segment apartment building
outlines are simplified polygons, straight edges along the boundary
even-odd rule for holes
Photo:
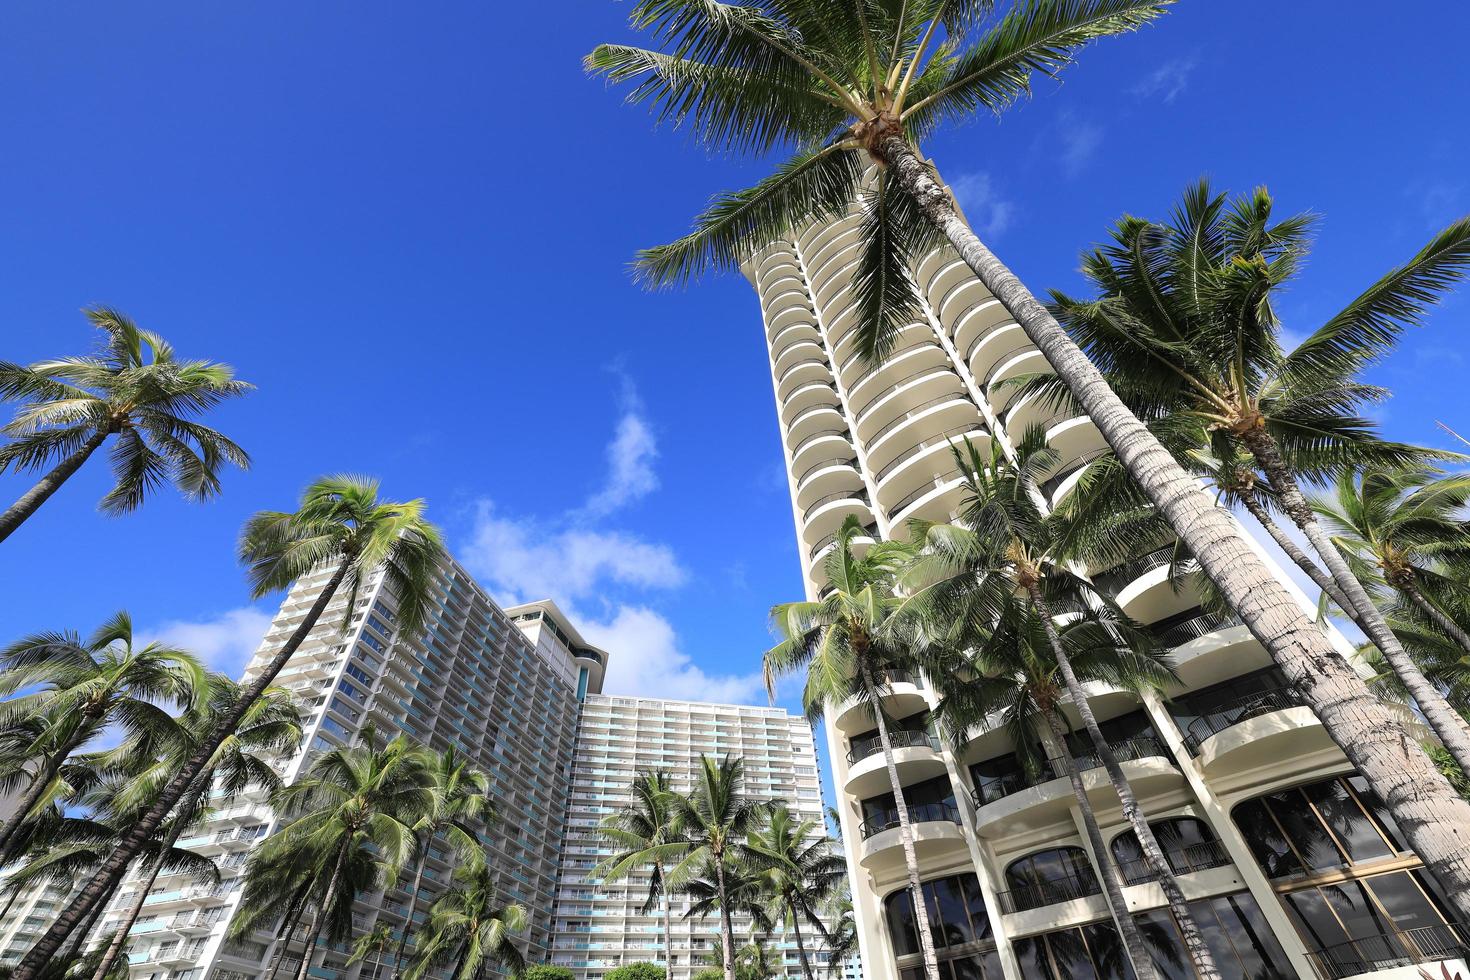
[[[1176,590],[1168,580],[1169,548],[1091,572],[1093,579],[1171,650],[1180,681],[1162,698],[1095,686],[1089,698],[1179,875],[1179,881],[1226,977],[1419,978],[1418,965],[1445,962],[1462,971],[1467,936],[1372,791],[1275,671],[1265,651],[1235,618],[1208,614],[1192,588]],[[950,520],[965,494],[950,448],[960,440],[1009,448],[1027,427],[1040,426],[1060,458],[1039,488],[1051,506],[1064,500],[1106,445],[1090,419],[1018,393],[1005,380],[1051,369],[1010,315],[948,247],[927,254],[911,271],[922,295],[922,314],[904,328],[882,363],[869,364],[855,351],[853,271],[861,237],[856,214],[811,225],[755,255],[744,268],[759,297],[802,569],[809,598],[820,597],[829,583],[823,565],[843,520],[855,515],[868,532],[857,544],[905,536],[909,519]],[[892,675],[882,702],[891,723],[934,936],[945,980],[1123,977],[1117,935],[1102,897],[1069,782],[1058,765],[1033,775],[1018,764],[1008,730],[984,725],[959,747],[937,740],[928,716],[936,701],[922,677]],[[847,703],[829,712],[824,722],[852,884],[864,971],[869,980],[915,980],[922,972],[892,794],[869,710]],[[1192,976],[1167,908],[1087,744],[1074,744],[1132,911],[1155,946],[1160,974]],[[1335,631],[1334,641],[1346,656],[1353,650]]]
[[[744,758],[743,791],[751,798],[785,804],[802,819],[814,821],[820,833],[825,833],[824,808],[811,729],[803,718],[773,708],[590,694],[583,703],[573,766],[569,809],[553,923],[553,964],[571,967],[578,980],[600,980],[608,969],[630,962],[664,961],[661,911],[642,912],[651,872],[642,869],[621,882],[607,883],[593,878],[591,871],[614,851],[595,831],[603,819],[631,802],[630,783],[640,771],[666,770],[676,791],[690,792],[701,755],[732,755]],[[685,918],[691,904],[687,896],[673,896],[670,980],[685,980],[719,956],[718,916]],[[768,940],[768,949],[779,954],[787,977],[802,976],[794,937],[779,932]],[[814,963],[825,970],[826,957],[814,936],[805,937]],[[752,935],[749,915],[735,915],[737,942]]]
[[[379,577],[368,585],[349,611],[346,591],[335,596],[319,623],[279,676],[279,683],[296,692],[308,714],[303,749],[277,766],[283,779],[294,779],[324,750],[350,743],[371,723],[383,739],[402,733],[438,751],[454,745],[490,776],[497,821],[481,829],[500,897],[524,905],[530,915],[524,946],[531,962],[549,958],[552,901],[572,762],[579,694],[600,691],[606,654],[582,642],[549,601],[502,610],[459,564],[450,561],[437,579],[429,621],[417,636],[399,629],[395,597]],[[165,874],[153,885],[128,946],[132,977],[153,980],[248,980],[261,976],[276,949],[268,930],[230,941],[225,935],[243,892],[242,870],[253,847],[277,827],[261,794],[253,791],[221,807],[198,832],[178,844],[215,860],[223,881],[208,887]],[[260,670],[270,652],[299,624],[329,575],[325,570],[302,579],[288,594],[245,676]],[[406,925],[412,871],[380,893],[362,896],[352,920],[358,935],[385,921],[397,934]],[[351,949],[322,945],[312,950],[312,977],[357,979],[391,974],[391,966],[347,965]],[[444,848],[430,847],[416,922],[452,873],[451,856]],[[107,937],[136,892],[131,879],[123,884],[97,935]],[[299,940],[286,950],[286,963],[299,963],[303,950]]]

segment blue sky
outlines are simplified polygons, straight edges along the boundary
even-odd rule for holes
[[[226,360],[260,388],[213,419],[255,455],[251,471],[227,475],[225,496],[203,507],[160,494],[141,514],[109,521],[94,512],[106,471],[92,464],[3,547],[3,638],[38,629],[91,628],[115,608],[129,608],[145,632],[187,642],[234,671],[253,648],[275,603],[251,604],[231,552],[238,525],[256,508],[285,508],[313,475],[348,470],[381,476],[387,496],[426,496],[454,551],[502,599],[556,596],[615,656],[608,685],[615,691],[725,700],[755,698],[769,606],[802,594],[757,304],[747,283],[733,276],[654,296],[630,284],[625,265],[636,248],[677,236],[714,190],[747,184],[770,164],[712,157],[583,75],[578,59],[598,41],[625,38],[626,2],[510,5],[479,3],[5,4],[0,17],[0,357],[24,362],[83,350],[93,341],[79,307],[111,303],[170,338],[184,354]],[[1291,331],[1302,334],[1470,206],[1470,131],[1464,126],[1470,5],[1437,4],[1432,25],[1369,3],[1183,0],[1156,28],[1090,49],[1075,69],[1008,115],[947,132],[927,147],[979,227],[1032,288],[1079,288],[1077,254],[1125,211],[1159,217],[1198,174],[1235,190],[1268,183],[1283,212],[1310,209],[1323,215],[1318,250],[1282,308]],[[1462,334],[1470,303],[1458,295],[1372,376],[1397,391],[1380,415],[1391,436],[1443,445],[1435,419],[1467,430]],[[28,482],[5,474],[0,494],[11,501]]]

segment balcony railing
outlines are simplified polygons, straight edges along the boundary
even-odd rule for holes
[[[1463,924],[1445,923],[1396,932],[1371,935],[1310,951],[1307,955],[1321,980],[1339,980],[1356,975],[1437,961],[1470,958],[1470,929]]]
[[[889,743],[893,749],[912,747],[928,747],[938,751],[938,741],[926,731],[895,730],[889,732]],[[882,752],[882,739],[877,735],[852,741],[846,760],[851,765],[871,756]]]
[[[850,431],[844,427],[828,427],[810,434],[794,447],[792,454],[793,459],[799,455],[809,444],[819,439],[831,436],[839,436],[851,440]]]
[[[1081,454],[1064,464],[1055,475],[1042,482],[1039,488],[1044,497],[1050,500],[1065,480],[1091,463],[1110,453],[1112,449],[1102,448]]]
[[[1171,564],[1175,551],[1175,546],[1171,544],[1159,548],[1133,559],[1120,563],[1093,575],[1092,580],[1096,589],[1104,594],[1113,595],[1148,571]]]
[[[1174,875],[1186,874],[1224,866],[1230,863],[1230,858],[1222,843],[1217,839],[1183,847],[1164,851],[1164,856]],[[1142,884],[1155,880],[1155,873],[1145,857],[1118,864],[1120,875],[1125,884],[1132,885]]]
[[[971,423],[953,427],[927,439],[917,442],[902,452],[878,471],[875,477],[875,482],[881,483],[888,475],[909,459],[930,448],[946,443],[958,447],[961,440],[957,438],[968,434],[981,435],[987,434],[986,429],[975,423]]]
[[[888,352],[883,360],[869,364],[868,368],[848,386],[849,390],[855,388],[863,381],[877,370],[887,365],[900,355],[919,348],[927,346],[935,347],[932,331],[924,327],[922,339],[894,349]],[[863,351],[857,350],[844,359],[839,368],[839,374],[843,373],[858,360],[863,357]]]
[[[810,548],[809,559],[815,559],[818,554],[836,540],[841,529],[823,536]],[[872,523],[863,527],[863,533],[868,537],[875,539],[880,535],[876,523]]]
[[[824,468],[841,465],[854,466],[858,460],[855,456],[845,454],[824,459],[814,462],[804,469],[802,473],[795,480],[798,490],[808,478],[817,471]]]
[[[890,521],[896,520],[897,516],[924,496],[939,489],[959,485],[962,481],[958,478],[952,477],[948,482],[941,482],[937,481],[926,483],[903,497],[887,511]]]
[[[1035,774],[1019,771],[986,778],[983,786],[974,792],[974,801],[977,808],[1019,791],[1057,779],[1067,778],[1065,759],[1053,757],[1040,761]],[[1140,735],[1132,738],[1107,742],[1114,756],[1120,763],[1149,758],[1169,758],[1168,750],[1155,735]],[[1082,772],[1101,767],[1101,761],[1089,753],[1080,753],[1073,756],[1073,763],[1078,771]]]
[[[1242,620],[1232,612],[1222,614],[1202,612],[1200,614],[1163,626],[1150,627],[1149,631],[1158,645],[1165,648],[1176,647],[1222,629],[1241,624]]]
[[[909,824],[929,822],[947,822],[957,824],[961,823],[958,809],[954,803],[945,801],[933,803],[912,805],[907,808]],[[899,814],[896,808],[864,820],[859,827],[862,839],[866,840],[880,832],[900,826]]]
[[[996,894],[1003,912],[1016,913],[1102,893],[1100,883],[1096,875],[1089,870],[1082,872],[1038,881]]]
[[[866,443],[870,446],[875,445],[886,435],[910,419],[931,408],[944,403],[955,401],[960,401],[973,405],[964,393],[952,391],[926,401],[906,411],[879,429]],[[979,412],[977,407],[976,411],[977,417]]]
[[[787,425],[788,430],[795,428],[801,421],[807,417],[823,411],[828,411],[841,414],[838,406],[827,403],[818,403],[803,410],[793,417]]]
[[[866,492],[862,490],[842,490],[822,496],[812,503],[803,514],[803,521],[809,520],[818,509],[827,504],[840,499],[851,499],[867,505],[871,505]]]
[[[988,391],[996,376],[1006,365],[1009,358],[1023,351],[1037,349],[1028,341],[1018,345],[1000,355],[999,359],[994,362],[981,383],[981,387],[986,389],[987,396],[992,393]]]
[[[1248,695],[1220,704],[1187,725],[1184,731],[1184,744],[1193,755],[1198,755],[1204,740],[1237,724],[1268,713],[1302,706],[1302,700],[1289,690],[1283,688]]]

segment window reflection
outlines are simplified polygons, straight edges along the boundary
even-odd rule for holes
[[[941,980],[999,980],[1002,976],[978,879],[974,874],[961,874],[925,882],[922,886],[934,944],[941,959]],[[886,896],[884,910],[895,955],[901,960],[920,954],[913,905],[909,890],[905,888]],[[906,979],[915,968],[919,979],[923,978],[922,964],[916,968],[905,964],[899,973]]]

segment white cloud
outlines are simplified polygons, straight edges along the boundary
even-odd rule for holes
[[[565,606],[602,592],[609,583],[645,589],[675,587],[683,583],[686,574],[670,547],[644,540],[628,532],[559,527],[534,520],[520,520],[499,515],[490,500],[480,502],[468,547],[461,549],[459,557],[503,602],[512,603],[550,597]]]
[[[658,455],[655,437],[643,413],[641,402],[630,380],[623,375],[622,403],[623,411],[613,439],[606,448],[609,471],[604,487],[589,497],[582,510],[581,517],[604,517],[658,489],[659,481],[651,463]]]
[[[949,184],[951,189],[975,231],[986,238],[1000,236],[1010,225],[1015,213],[1015,203],[996,194],[990,174],[983,172],[963,173]]]
[[[1092,158],[1103,139],[1103,128],[1097,124],[1079,119],[1071,113],[1064,113],[1059,121],[1058,129],[1061,146],[1059,158],[1064,173],[1069,177],[1075,178],[1080,175]]]
[[[199,620],[173,620],[141,632],[146,641],[164,643],[196,654],[210,667],[236,679],[240,677],[248,660],[258,647],[272,620],[271,615],[252,605],[229,610],[211,618]]]
[[[759,670],[743,674],[709,674],[681,650],[672,624],[656,611],[642,606],[621,605],[607,622],[587,621],[579,623],[579,629],[589,642],[609,651],[608,673],[603,688],[610,694],[694,700],[733,704],[765,702],[764,684]]]
[[[1189,76],[1197,65],[1197,60],[1192,56],[1173,59],[1162,64],[1132,87],[1131,92],[1139,98],[1161,97],[1164,103],[1171,104],[1183,93],[1187,86]]]

